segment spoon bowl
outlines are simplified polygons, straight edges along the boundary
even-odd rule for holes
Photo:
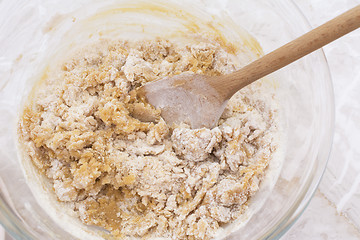
[[[192,126],[192,128],[213,127],[216,125],[225,108],[227,101],[218,89],[214,87],[209,83],[217,80],[217,77],[203,75],[199,74],[184,73],[182,74],[164,78],[158,81],[149,83],[145,85],[140,89],[146,97],[151,104],[162,110],[162,116],[168,124],[179,124],[183,122]]]

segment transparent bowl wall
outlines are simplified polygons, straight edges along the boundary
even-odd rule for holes
[[[66,35],[66,24],[62,27],[58,22],[68,23],[94,14],[97,8],[106,6],[114,1],[30,1],[25,3],[21,1],[4,1],[0,2],[0,104],[0,222],[15,239],[77,239],[70,229],[65,229],[56,223],[38,203],[26,182],[17,151],[17,142],[16,133],[18,113],[25,95],[29,93],[33,80],[33,76],[41,67],[44,61],[44,51],[50,51],[61,42],[61,38],[53,39],[49,33],[55,25],[57,33]],[[316,189],[325,168],[331,145],[333,130],[333,102],[332,85],[324,53],[320,50],[272,75],[271,78],[278,80],[278,90],[284,127],[285,159],[279,176],[269,196],[260,192],[255,198],[267,197],[265,202],[255,214],[239,229],[230,234],[226,239],[277,239],[289,228],[305,209]],[[198,1],[177,1],[188,9],[194,6],[210,13],[230,17],[235,24],[239,24],[257,39],[266,53],[299,36],[310,29],[309,24],[293,2],[285,0],[258,0]]]

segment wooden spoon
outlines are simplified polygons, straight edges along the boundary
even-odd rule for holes
[[[149,103],[162,110],[161,115],[168,124],[185,122],[191,125],[192,128],[197,128],[206,127],[210,128],[216,125],[224,110],[227,102],[237,91],[251,83],[289,64],[331,42],[344,35],[360,27],[360,4],[354,8],[296,39],[240,69],[230,74],[219,76],[208,76],[197,74],[182,74],[166,78],[146,84],[140,89],[140,93],[144,94]]]

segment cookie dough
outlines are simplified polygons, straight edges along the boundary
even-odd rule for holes
[[[139,237],[143,239],[158,237],[173,239],[211,239],[220,227],[235,220],[246,208],[247,200],[255,194],[278,145],[276,137],[278,130],[276,105],[268,102],[262,97],[270,95],[260,83],[255,83],[237,93],[230,101],[217,126],[212,129],[192,129],[186,124],[170,126],[160,117],[161,112],[138,97],[136,93],[137,88],[147,83],[167,76],[186,72],[213,75],[226,74],[240,67],[236,65],[233,54],[229,53],[214,41],[183,44],[166,40],[155,39],[132,42],[123,40],[102,40],[77,52],[53,71],[49,72],[43,82],[39,84],[28,104],[24,108],[19,124],[19,138],[26,153],[42,174],[48,178],[59,201],[69,203],[84,224],[98,226],[110,231],[113,236],[120,239]]]

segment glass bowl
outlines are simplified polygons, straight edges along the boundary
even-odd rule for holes
[[[38,75],[47,63],[54,60],[50,56],[56,53],[70,50],[63,43],[70,40],[75,44],[103,36],[117,37],[119,28],[124,36],[128,33],[137,33],[131,37],[143,37],[150,34],[160,36],[173,27],[178,28],[183,23],[176,20],[186,18],[188,13],[194,14],[204,22],[215,22],[219,28],[234,29],[239,25],[247,31],[237,30],[242,38],[235,34],[223,35],[229,40],[242,43],[249,41],[247,45],[261,53],[259,47],[246,32],[250,33],[260,44],[265,54],[310,30],[308,22],[293,2],[281,0],[244,0],[240,1],[234,0],[151,1],[134,1],[139,6],[136,11],[140,12],[139,16],[130,15],[120,9],[129,9],[129,1],[69,1],[4,1],[0,1],[0,28],[2,32],[0,39],[0,72],[2,77],[0,84],[0,222],[15,239],[100,239],[99,237],[86,235],[89,229],[78,233],[76,226],[60,224],[69,218],[64,212],[51,213],[43,209],[48,209],[46,196],[39,193],[46,187],[27,184],[32,172],[22,170],[22,156],[18,153],[17,138],[17,122],[18,114]],[[283,120],[284,136],[284,160],[281,166],[272,164],[269,168],[280,169],[278,173],[268,177],[267,184],[262,184],[259,192],[249,201],[249,208],[254,209],[253,213],[244,215],[242,224],[233,225],[223,231],[219,238],[232,239],[278,239],[287,231],[305,209],[314,193],[325,169],[332,142],[334,114],[333,89],[327,63],[322,50],[320,50],[275,73],[269,77],[274,82],[281,107],[280,112]],[[154,13],[158,17],[162,14],[168,18],[167,28],[162,20],[150,18]],[[77,23],[88,18],[92,22],[85,27]],[[162,11],[160,6],[171,6],[177,7]],[[102,19],[101,11],[107,11],[108,17]],[[134,24],[124,25],[124,21],[133,21]]]

